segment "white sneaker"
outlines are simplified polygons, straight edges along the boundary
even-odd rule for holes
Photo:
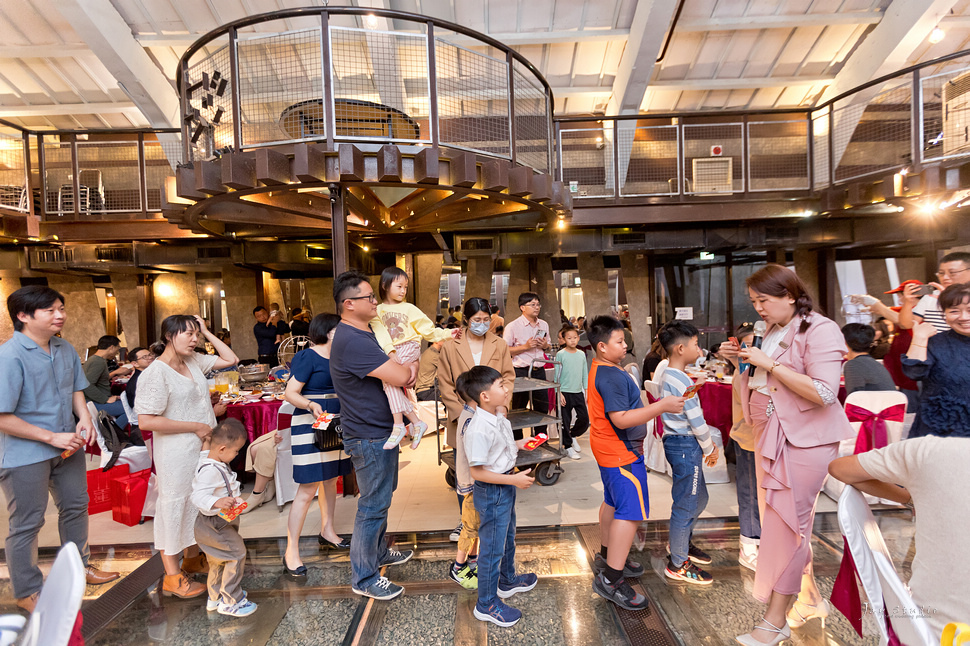
[[[582,453],[581,446],[577,438],[572,438],[572,442],[573,442],[572,446],[575,450],[575,451],[581,455]]]
[[[757,567],[758,555],[760,543],[760,539],[754,539],[743,536],[740,536],[739,565],[756,572]]]
[[[566,452],[568,457],[574,460],[577,460],[581,459],[581,455],[576,449],[572,447],[567,447]]]

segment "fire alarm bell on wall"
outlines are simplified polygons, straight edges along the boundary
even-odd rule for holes
[[[723,151],[723,147],[720,145],[712,145],[710,151],[710,155],[713,157],[718,157],[722,155]]]

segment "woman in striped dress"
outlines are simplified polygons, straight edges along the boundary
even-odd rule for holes
[[[320,488],[321,532],[318,536],[319,545],[331,548],[350,549],[350,539],[338,536],[333,529],[333,514],[336,502],[336,478],[351,473],[351,459],[340,450],[321,452],[315,447],[312,424],[323,411],[337,414],[341,410],[337,399],[314,399],[320,395],[335,394],[330,374],[330,342],[340,318],[336,314],[323,313],[314,317],[310,324],[309,336],[313,345],[297,354],[291,363],[291,377],[286,386],[285,399],[295,407],[291,422],[291,438],[294,480],[299,486],[289,513],[287,528],[287,546],[283,561],[285,574],[295,577],[304,577],[307,573],[299,554],[299,540],[308,510],[316,491]]]

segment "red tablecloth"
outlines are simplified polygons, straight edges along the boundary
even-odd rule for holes
[[[231,404],[227,406],[226,416],[240,420],[246,428],[250,442],[263,435],[277,429],[277,413],[283,402],[279,400],[266,401],[260,400],[255,402],[243,404]]]
[[[732,385],[711,381],[707,381],[698,392],[706,423],[710,426],[717,428],[721,431],[722,439],[725,446],[730,442],[730,432],[733,425],[732,402]]]

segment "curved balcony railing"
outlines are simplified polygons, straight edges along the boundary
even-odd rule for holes
[[[544,172],[552,172],[553,148],[552,92],[545,80],[524,57],[494,39],[449,22],[397,11],[349,7],[325,7],[277,11],[232,22],[204,35],[180,59],[179,92],[182,103],[184,160],[205,159],[230,146],[234,151],[298,142],[360,142],[429,145],[462,149],[505,159]]]
[[[576,198],[638,198],[662,200],[745,194],[754,199],[772,194],[808,195],[836,185],[903,172],[920,172],[924,166],[970,155],[970,49],[889,74],[809,109],[733,112],[648,114],[628,117],[566,118],[556,119],[558,164],[561,179]]]

